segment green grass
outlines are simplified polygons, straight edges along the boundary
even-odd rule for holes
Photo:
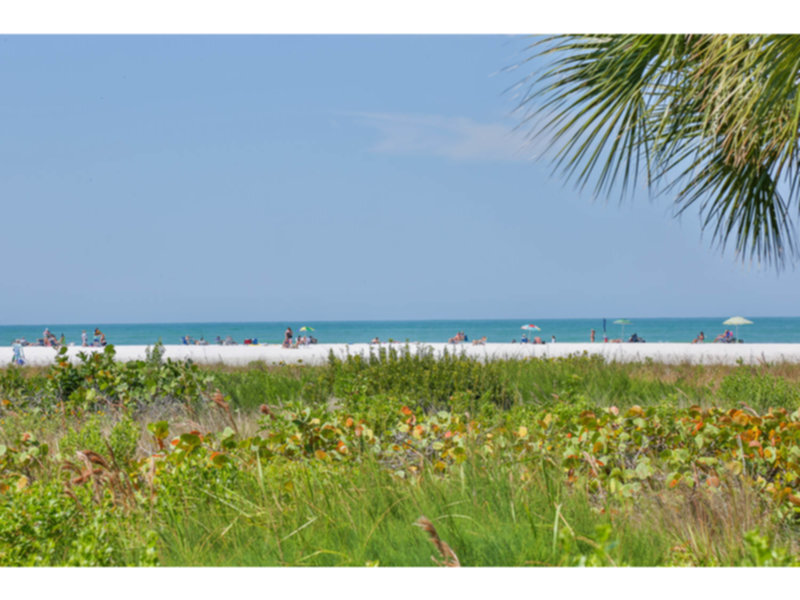
[[[465,566],[670,565],[781,565],[799,563],[799,510],[786,499],[797,491],[800,466],[789,433],[796,430],[800,365],[745,367],[605,363],[595,357],[481,362],[451,355],[442,359],[384,351],[367,359],[333,360],[321,367],[251,365],[245,369],[207,368],[152,360],[121,366],[109,356],[74,368],[63,364],[46,370],[8,369],[0,370],[0,564],[228,566],[434,566],[442,557],[416,520],[425,515]],[[740,436],[755,435],[753,428],[776,431],[786,439],[773,441],[781,457],[779,473]],[[85,471],[87,449],[104,456],[107,464]],[[599,476],[591,472],[591,459],[609,464]],[[210,401],[216,388],[231,405]],[[357,430],[367,426],[376,443]]]

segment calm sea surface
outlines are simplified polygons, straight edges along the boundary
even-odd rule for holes
[[[80,343],[81,330],[86,329],[90,342],[95,327],[100,327],[110,344],[152,344],[160,340],[165,344],[179,344],[185,334],[197,339],[202,337],[213,343],[217,335],[223,338],[229,335],[239,344],[246,338],[257,338],[259,342],[277,343],[283,339],[283,330],[290,325],[297,336],[301,326],[314,327],[313,335],[322,343],[365,343],[377,336],[383,341],[391,339],[398,341],[445,342],[459,331],[464,331],[470,340],[486,336],[488,342],[504,342],[519,341],[522,333],[521,326],[531,322],[542,329],[534,333],[549,343],[552,335],[562,342],[588,342],[591,328],[596,330],[598,343],[603,339],[603,317],[594,319],[486,320],[362,321],[319,321],[297,322],[106,324],[65,325],[49,324],[0,326],[0,345],[10,345],[14,339],[23,337],[32,343],[41,337],[46,326],[59,338],[63,332],[67,342]],[[625,339],[635,332],[648,342],[689,342],[702,330],[708,343],[727,328],[722,323],[727,317],[665,318],[630,319],[631,324],[624,327]],[[739,335],[746,343],[800,343],[800,317],[747,317],[754,325],[739,326]],[[613,323],[616,317],[607,319],[607,331],[610,339],[621,337],[622,327]]]

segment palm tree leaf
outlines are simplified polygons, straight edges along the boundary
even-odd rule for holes
[[[677,190],[674,200],[678,214],[697,204],[703,216],[703,228],[712,228],[714,241],[723,247],[734,238],[737,254],[781,267],[787,255],[797,256],[789,210],[800,197],[800,36],[786,35],[567,35],[545,38],[530,45],[531,58],[548,61],[548,66],[539,76],[526,79],[528,86],[519,105],[523,127],[537,122],[531,136],[548,135],[554,148],[554,167],[583,187],[596,177],[594,194],[609,194],[618,186],[623,197],[633,186],[643,173],[650,188],[663,187],[663,193]]]

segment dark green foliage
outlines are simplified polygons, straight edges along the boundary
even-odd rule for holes
[[[115,360],[115,349],[110,344],[100,352],[79,354],[80,362],[74,365],[68,360],[66,347],[62,347],[57,355],[55,364],[46,370],[43,375],[25,378],[19,368],[11,367],[0,372],[0,391],[11,404],[45,408],[95,410],[99,407],[129,408],[135,410],[154,404],[188,403],[195,405],[199,404],[210,389],[211,377],[190,361],[162,361],[162,348],[157,344],[144,361],[119,362]]]

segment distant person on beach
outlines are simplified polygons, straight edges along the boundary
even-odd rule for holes
[[[373,338],[370,343],[373,344],[380,344],[379,336],[378,338],[377,336]]]
[[[533,344],[544,344],[543,340],[539,336],[535,336],[533,342]]]
[[[82,330],[81,337],[81,346],[86,347],[88,347],[88,337],[86,331],[87,330]]]
[[[484,336],[482,338],[471,341],[473,345],[485,345],[487,338],[488,337]]]
[[[609,341],[607,334],[607,333],[604,332],[604,336],[603,341],[604,343],[608,343]]]
[[[448,341],[448,343],[455,343],[466,342],[467,338],[463,331],[459,331],[455,336],[451,337]]]
[[[217,337],[216,335],[215,343],[219,345],[222,345],[223,343],[223,341],[219,335]]]
[[[520,343],[528,343],[529,341],[525,333],[523,333],[521,337]]]
[[[595,342],[595,337],[596,333],[594,329],[591,329],[590,334],[590,342],[593,343]]]
[[[721,342],[722,343],[729,343],[734,341],[733,333],[729,330],[726,330],[725,332],[718,335],[713,341],[715,343]]]
[[[692,342],[692,344],[699,343],[703,343],[704,341],[704,333],[701,331],[698,335]]]
[[[285,335],[283,343],[283,348],[287,348],[291,347],[293,334],[291,327],[287,327],[285,331]]]
[[[641,343],[645,342],[645,340],[639,337],[637,333],[633,333],[635,334],[632,334],[628,341],[630,343]]]
[[[103,332],[99,328],[95,328],[94,335],[93,346],[105,346],[107,342],[106,343],[106,338]]]
[[[556,336],[552,335],[551,338],[551,343],[556,343]]]
[[[12,346],[13,352],[13,356],[12,360],[14,365],[21,366],[25,364],[24,354],[22,349],[22,345],[20,340],[16,338]]]
[[[49,347],[58,347],[58,341],[53,333],[46,328],[44,332],[44,337],[42,345]]]

